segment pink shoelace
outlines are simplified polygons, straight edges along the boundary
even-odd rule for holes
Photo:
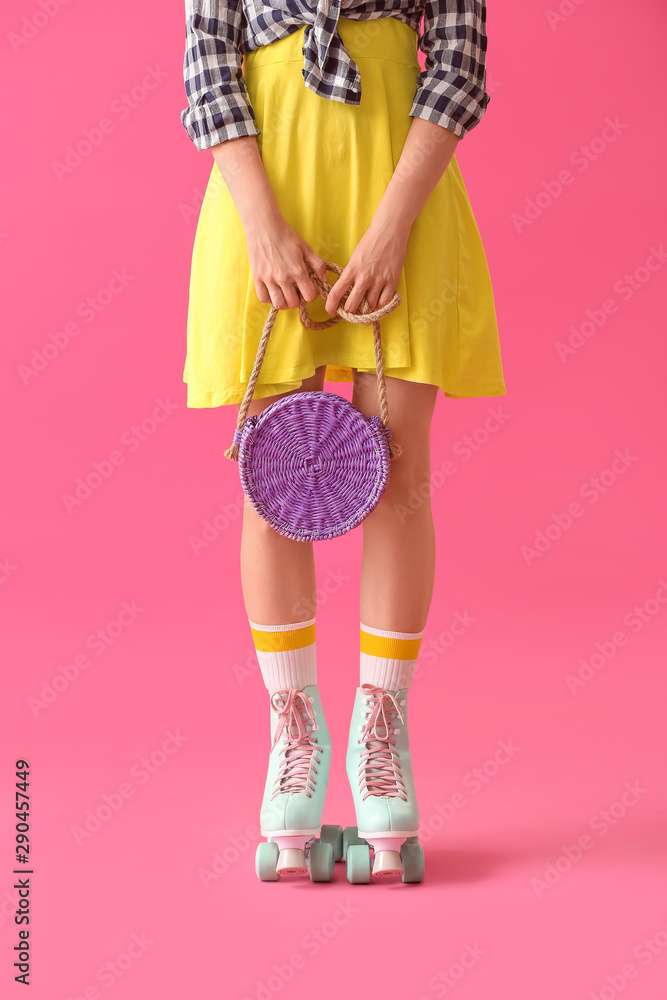
[[[315,785],[311,772],[318,773],[315,766],[319,761],[315,754],[320,750],[312,735],[318,728],[309,698],[303,692],[296,689],[284,689],[273,693],[271,700],[272,707],[279,715],[271,749],[273,751],[282,734],[284,737],[283,759],[280,765],[276,779],[272,799],[281,794],[305,793],[311,798]]]
[[[365,693],[366,702],[370,707],[366,713],[368,717],[360,728],[361,732],[358,742],[366,744],[366,751],[361,755],[359,773],[360,780],[359,785],[364,801],[369,795],[407,798],[400,767],[398,751],[394,750],[395,741],[391,738],[392,734],[399,731],[394,729],[394,720],[398,718],[404,723],[404,718],[396,698],[390,692],[370,684],[363,684],[362,689]]]

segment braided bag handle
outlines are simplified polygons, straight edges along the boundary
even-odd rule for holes
[[[389,304],[372,311],[365,295],[360,305],[361,314],[348,312],[340,303],[336,315],[325,321],[312,320],[307,311],[307,304],[298,288],[299,297],[299,315],[304,325],[315,330],[328,328],[342,320],[363,325],[373,325],[377,383],[381,422],[384,429],[388,429],[388,410],[382,352],[380,324],[379,320],[397,307],[401,300],[401,296],[397,291]],[[237,424],[232,444],[224,453],[225,457],[237,461],[241,434],[264,357],[270,335],[278,310],[272,306],[263,328],[254,364],[238,414]],[[320,279],[316,273],[307,265],[310,276],[321,297],[326,301],[332,286],[325,280]],[[401,455],[403,449],[390,438],[389,451],[392,459]],[[344,269],[332,262],[326,261],[327,270],[331,270],[340,275]]]

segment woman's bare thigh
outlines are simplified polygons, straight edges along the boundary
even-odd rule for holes
[[[401,464],[405,467],[415,462],[428,461],[430,450],[430,435],[432,419],[439,388],[431,384],[417,383],[394,377],[385,376],[387,394],[388,424],[394,440],[401,446],[403,454],[396,460],[396,471]],[[353,390],[352,401],[366,416],[380,415],[380,410],[376,374],[353,370]]]
[[[251,400],[248,411],[248,416],[255,415],[259,413],[275,401],[283,397],[300,392],[322,390],[324,383],[324,377],[326,369],[326,364],[317,368],[312,376],[303,380],[299,388],[287,391],[282,393]],[[237,414],[241,404],[236,404]]]

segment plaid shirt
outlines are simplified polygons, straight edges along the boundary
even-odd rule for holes
[[[188,106],[181,113],[181,122],[199,151],[231,138],[260,134],[242,74],[242,54],[268,44],[299,29],[304,24],[304,86],[323,97],[349,104],[360,104],[361,84],[359,69],[345,47],[337,30],[342,0],[222,0],[186,0],[186,48],[184,62],[184,77]],[[419,49],[426,55],[425,68],[416,78],[416,90],[409,115],[434,122],[463,138],[481,119],[491,96],[485,91],[486,0],[348,0],[355,7],[343,8],[342,15],[356,20],[392,16],[412,26],[419,34]],[[419,31],[423,13],[425,30]]]

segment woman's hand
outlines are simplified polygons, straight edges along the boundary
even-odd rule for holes
[[[268,223],[253,225],[246,229],[247,250],[257,296],[260,302],[270,303],[278,309],[293,308],[299,305],[298,287],[305,301],[313,302],[319,294],[308,272],[307,263],[323,282],[327,280],[326,264],[309,245],[281,216],[280,217]]]
[[[342,297],[351,288],[343,308],[355,314],[365,294],[372,310],[390,303],[394,295],[405,259],[410,229],[407,225],[394,222],[374,222],[368,228],[355,248],[347,264],[332,287],[325,304],[326,313],[335,314]]]

